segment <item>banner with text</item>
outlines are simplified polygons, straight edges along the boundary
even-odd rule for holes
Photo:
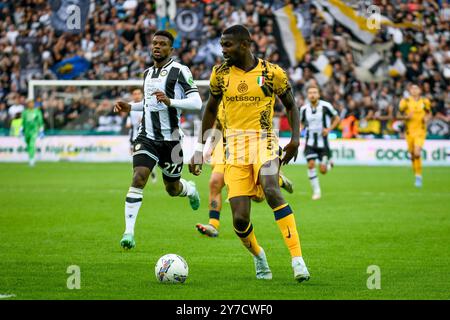
[[[92,162],[131,162],[130,145],[127,136],[54,136],[36,140],[36,161],[69,161]],[[406,149],[406,142],[402,140],[344,140],[338,139],[330,141],[334,162],[338,165],[410,165],[409,155]],[[450,166],[450,140],[426,140],[422,154],[423,164],[427,166]],[[26,162],[28,159],[23,139],[12,137],[0,137],[0,162]],[[192,155],[197,137],[185,137],[183,141],[183,150],[185,163],[187,163]],[[306,163],[303,153],[303,144],[299,151],[299,156],[295,163],[300,164]],[[280,138],[280,146],[288,144],[289,138]]]

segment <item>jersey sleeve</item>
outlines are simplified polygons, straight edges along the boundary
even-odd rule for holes
[[[194,81],[192,74],[190,70],[187,66],[183,66],[180,71],[178,77],[178,82],[181,86],[186,96],[194,92],[198,92],[198,89]]]
[[[407,100],[403,98],[403,100],[402,98],[399,104],[399,111],[403,113],[404,112],[405,112],[408,106],[408,104]]]
[[[338,115],[338,112],[337,111],[332,104],[328,103],[329,104],[324,105],[326,111],[330,117],[334,117]]]
[[[210,77],[210,93],[214,96],[222,96],[222,92],[221,88],[219,84],[219,80],[217,74],[217,66],[214,66]]]
[[[287,74],[286,73],[282,68],[277,65],[274,65],[274,69],[273,73],[274,77],[273,83],[274,93],[278,96],[279,96],[283,95],[286,91],[290,89],[290,86]]]

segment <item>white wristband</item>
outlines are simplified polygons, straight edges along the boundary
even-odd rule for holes
[[[195,147],[195,151],[198,152],[203,152],[204,146],[205,145],[197,142],[196,146]]]

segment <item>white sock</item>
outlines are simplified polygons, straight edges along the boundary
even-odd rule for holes
[[[319,181],[316,170],[316,168],[312,168],[314,169],[308,169],[308,176],[314,193],[319,193],[321,192],[320,188]]]
[[[195,194],[196,191],[195,186],[194,186],[184,179],[182,177],[180,180],[180,184],[181,183],[183,188],[182,189],[181,193],[178,195],[181,197],[191,196]]]
[[[293,266],[299,263],[305,265],[305,263],[302,257],[301,256],[299,257],[293,257],[292,260],[292,266]]]
[[[137,216],[142,203],[143,193],[143,189],[136,188],[130,187],[127,194],[126,198],[125,207],[125,220],[126,226],[125,233],[130,234],[134,234],[134,228]]]

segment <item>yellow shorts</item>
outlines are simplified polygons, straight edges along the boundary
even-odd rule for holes
[[[242,165],[234,164],[226,164],[225,167],[224,178],[228,193],[228,199],[239,196],[261,197],[264,195],[262,188],[258,182],[261,169],[264,163],[257,163],[255,164]],[[267,170],[267,174],[276,174],[278,171],[278,166],[271,168],[267,168],[265,167],[262,169]],[[277,158],[279,156],[275,155],[274,159],[266,159],[269,161]]]
[[[406,140],[407,142],[408,150],[409,152],[413,152],[415,147],[423,147],[426,138],[426,134],[424,133],[417,133],[415,134],[409,134],[405,135]]]
[[[224,180],[228,191],[228,199],[240,196],[247,196],[252,197],[258,195],[258,182],[260,174],[274,175],[278,173],[279,167],[278,163],[272,166],[263,166],[268,162],[278,158],[279,154],[279,150],[278,141],[275,137],[270,139],[266,137],[261,138],[259,134],[246,133],[241,135],[237,134],[231,137],[227,136]]]

